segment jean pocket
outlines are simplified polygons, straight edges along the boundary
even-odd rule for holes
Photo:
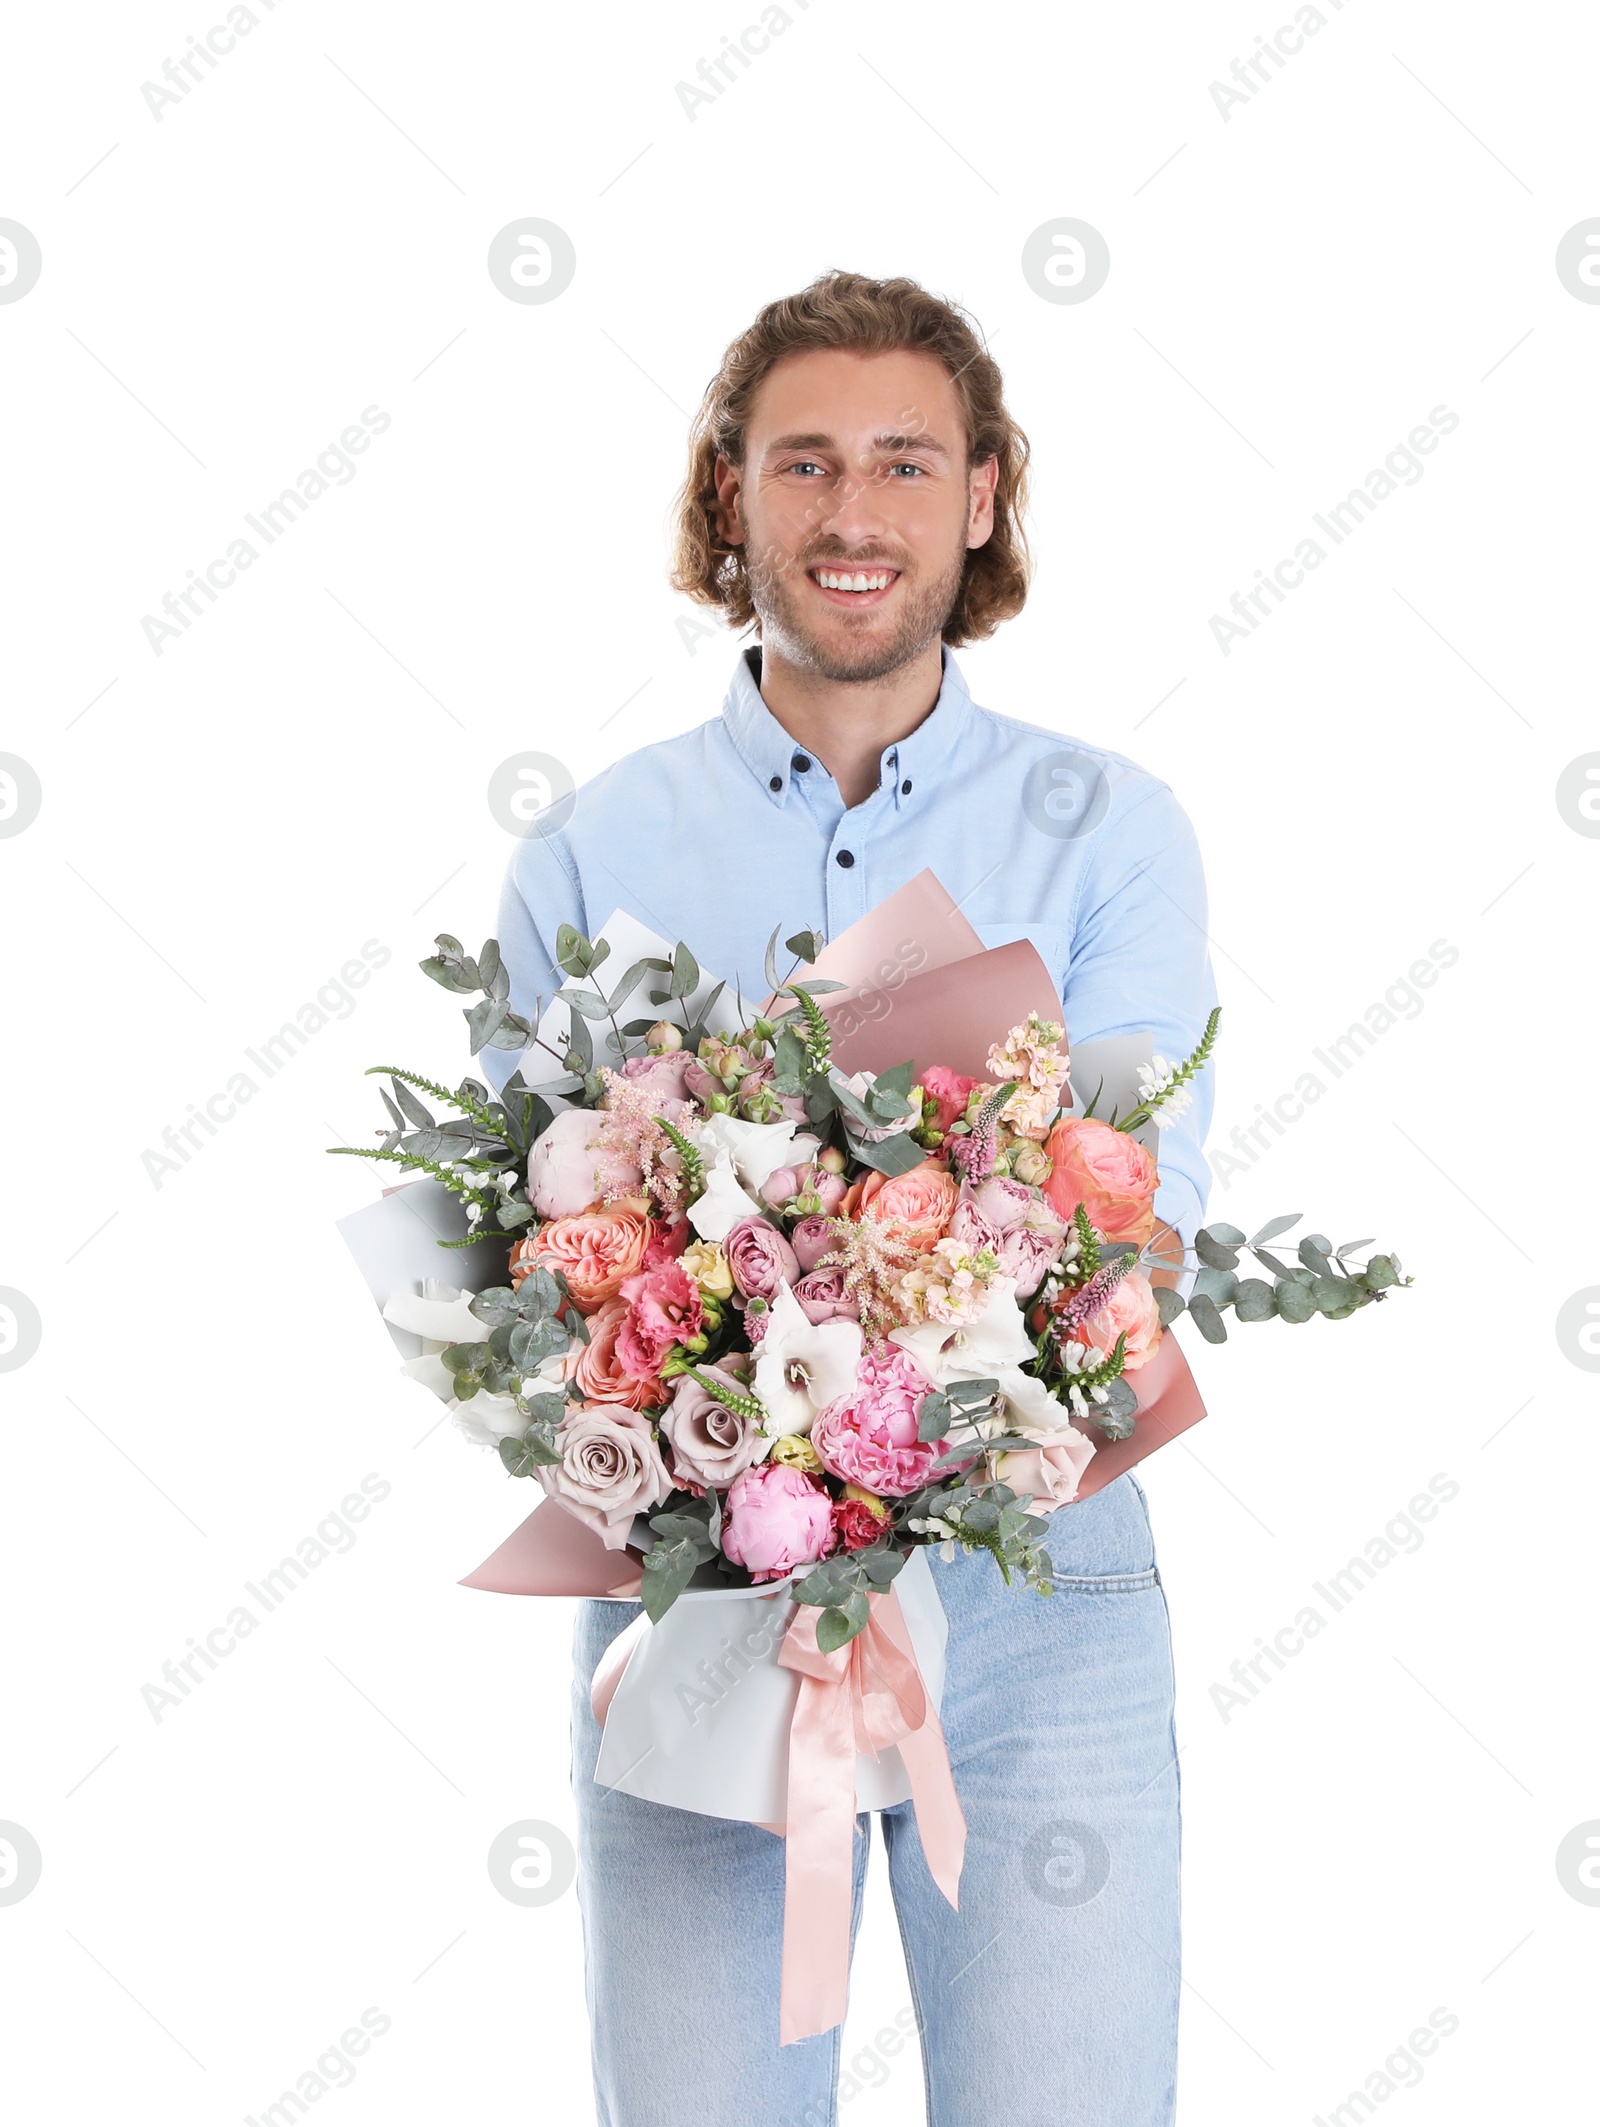
[[[1159,1568],[1153,1567],[1129,1573],[1096,1575],[1051,1574],[1052,1586],[1057,1592],[1095,1594],[1118,1594],[1143,1591],[1160,1585]]]

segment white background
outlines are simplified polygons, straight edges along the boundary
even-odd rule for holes
[[[1291,6],[811,8],[693,119],[675,87],[760,15],[755,3],[576,10],[281,4],[157,119],[141,88],[225,15],[216,1],[14,16],[5,45],[0,207],[42,246],[39,284],[0,315],[5,425],[5,733],[43,789],[38,819],[0,846],[11,994],[0,1277],[40,1311],[38,1353],[3,1379],[7,1700],[0,1812],[39,1842],[41,1882],[0,1912],[0,1964],[19,2117],[213,2123],[259,2114],[371,2006],[392,2021],[323,2111],[347,2121],[590,2119],[576,1900],[521,1908],[489,1881],[489,1842],[521,1818],[571,1827],[564,1695],[571,1610],[458,1589],[529,1503],[407,1383],[332,1225],[377,1179],[322,1152],[381,1120],[366,1065],[466,1066],[455,1008],[413,969],[438,930],[486,936],[510,846],[484,795],[508,755],[544,749],[582,778],[628,749],[716,714],[736,646],[665,587],[665,532],[689,415],[728,341],[764,302],[833,265],[918,276],[982,324],[1035,450],[1037,585],[1025,614],[960,660],[980,703],[1124,750],[1171,781],[1201,835],[1225,1018],[1214,1146],[1280,1095],[1438,939],[1457,962],[1211,1209],[1250,1227],[1280,1210],[1397,1247],[1415,1286],[1355,1322],[1188,1341],[1212,1416],[1144,1469],[1174,1623],[1185,1822],[1184,2127],[1266,2127],[1328,2114],[1439,2006],[1460,2019],[1420,2082],[1379,2105],[1421,2125],[1566,2116],[1593,1996],[1600,1913],[1557,1880],[1557,1845],[1600,1814],[1591,1681],[1595,1382],[1557,1346],[1559,1306],[1600,1279],[1592,1216],[1594,882],[1600,847],[1557,809],[1557,776],[1595,747],[1592,532],[1600,313],[1556,276],[1559,238],[1599,210],[1588,11],[1352,1],[1225,118],[1210,91]],[[1439,405],[1460,418],[1423,467],[1226,657],[1209,624]],[[1211,1691],[1439,1471],[1460,1496],[1243,1710],[1223,1719]],[[392,420],[338,484],[157,657],[141,626],[370,405]],[[140,1694],[371,1471],[393,1490],[285,1603],[158,1721]],[[142,1159],[370,939],[391,958],[330,1024],[158,1188]],[[921,2120],[919,2071],[870,2051],[907,1992],[881,1882],[857,1958],[849,2127]],[[569,232],[578,273],[549,305],[508,302],[484,268],[490,238],[528,214]],[[1104,233],[1111,277],[1085,304],[1042,301],[1019,266],[1029,233],[1070,214]]]

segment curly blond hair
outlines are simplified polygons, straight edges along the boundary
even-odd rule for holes
[[[770,302],[728,348],[693,420],[688,471],[675,505],[671,581],[675,589],[701,604],[720,608],[735,632],[756,622],[742,548],[728,544],[719,531],[714,469],[718,455],[742,468],[746,427],[758,389],[777,362],[791,354],[825,348],[874,353],[905,350],[933,355],[952,378],[967,429],[969,467],[993,456],[997,461],[993,531],[985,544],[969,550],[957,600],[943,628],[943,641],[953,647],[985,638],[1024,605],[1032,568],[1023,521],[1027,498],[1028,439],[1005,407],[1001,374],[966,312],[905,276],[882,280],[834,268],[796,294]]]

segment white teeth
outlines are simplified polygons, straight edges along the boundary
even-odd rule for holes
[[[844,574],[820,569],[816,571],[817,581],[825,588],[860,592],[885,588],[892,579],[893,572]]]

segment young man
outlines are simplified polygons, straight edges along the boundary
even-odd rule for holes
[[[561,922],[590,933],[618,905],[752,991],[774,923],[833,936],[927,866],[934,869],[988,945],[1028,936],[1054,971],[1072,1040],[1146,1031],[1168,1057],[1193,1047],[1214,1001],[1200,860],[1186,818],[1165,786],[1115,753],[975,706],[950,651],[1022,608],[1027,441],[1005,410],[1000,376],[964,315],[911,282],[835,272],[765,310],[728,351],[697,418],[679,512],[675,585],[759,637],[738,661],[719,719],[633,754],[584,785],[563,824],[537,823],[512,859],[498,931],[519,1011],[560,986],[551,951]],[[931,1557],[950,1629],[942,1721],[969,1834],[957,1912],[928,1877],[909,1804],[880,1814],[924,2057],[930,2120],[947,2127],[1161,2127],[1172,2118],[1179,1977],[1179,1789],[1168,1620],[1142,1487],[1131,1474],[1049,1516],[1058,1592],[1048,1600],[1005,1586],[988,1556]],[[580,1869],[599,2120],[607,2127],[819,2127],[834,2121],[841,2032],[778,2045],[784,1843],[758,1827],[680,1811],[597,1788],[589,1677],[637,1605],[588,1602],[578,1617],[573,1712]],[[1189,1240],[1204,1208],[1210,1073],[1191,1112],[1163,1134],[1160,1214]],[[871,1819],[857,1822],[857,1909]]]

